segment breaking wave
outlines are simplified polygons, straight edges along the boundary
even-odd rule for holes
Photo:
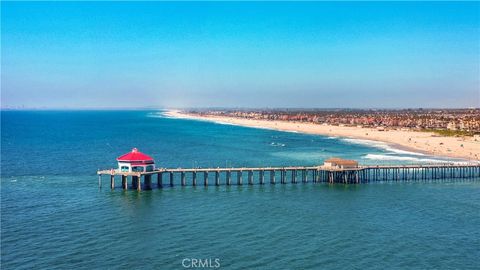
[[[368,154],[363,157],[365,159],[375,160],[390,161],[404,161],[422,163],[442,163],[449,164],[453,163],[458,164],[464,164],[469,163],[465,161],[449,160],[442,159],[428,158],[421,158],[417,157],[399,156],[388,155],[378,154]]]
[[[276,147],[285,147],[285,144],[281,143],[277,143],[273,142],[269,145]]]
[[[156,112],[154,113],[149,113],[148,112],[147,117],[158,118],[176,118],[174,117],[166,115],[164,112]]]
[[[343,138],[340,140],[350,143],[355,144],[359,144],[378,148],[383,149],[387,151],[399,154],[403,154],[420,156],[424,156],[426,155],[421,153],[409,151],[394,148],[390,145],[386,143],[377,141],[362,139]]]

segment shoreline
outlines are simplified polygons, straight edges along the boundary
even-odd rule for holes
[[[174,118],[200,120],[248,127],[268,129],[287,132],[296,132],[300,133],[338,137],[348,139],[365,140],[383,143],[396,149],[419,155],[430,155],[440,157],[464,159],[472,161],[480,161],[480,141],[474,141],[473,138],[451,137],[441,136],[428,132],[412,131],[392,130],[380,131],[373,128],[328,125],[299,122],[281,121],[277,120],[273,121],[229,117],[208,115],[209,116],[201,116],[194,114],[190,114],[177,110],[167,110],[162,112],[167,116]]]

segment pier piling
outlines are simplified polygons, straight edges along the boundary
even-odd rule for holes
[[[182,171],[181,174],[181,186],[186,186],[186,176],[184,171]]]
[[[145,175],[144,178],[145,187],[147,190],[151,190],[152,189],[151,180],[151,175]]]
[[[162,188],[163,187],[162,178],[162,174],[161,172],[157,174],[157,184],[158,188]]]
[[[228,170],[226,173],[226,183],[227,185],[231,185],[231,170]]]
[[[237,183],[238,185],[242,185],[242,171],[240,170],[238,171],[237,172]]]
[[[122,181],[122,188],[125,190],[129,189],[128,188],[127,176],[126,175],[122,175],[121,177]]]
[[[215,185],[218,186],[220,185],[220,173],[219,171],[215,171]]]
[[[275,184],[275,170],[270,170],[270,182],[271,184]]]
[[[141,191],[141,176],[137,175],[133,175],[132,178],[132,186],[138,190],[139,191]]]
[[[249,185],[253,185],[254,184],[253,181],[253,172],[254,171],[250,170],[248,172],[248,183]]]
[[[113,173],[110,177],[110,182],[112,191],[115,187],[115,176]]]

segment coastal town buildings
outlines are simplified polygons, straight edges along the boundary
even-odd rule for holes
[[[245,109],[243,110],[203,110],[190,111],[202,115],[202,114],[261,120],[275,120],[299,122],[308,122],[312,123],[345,126],[375,127],[379,130],[393,129],[410,130],[444,130],[470,132],[472,135],[480,132],[480,109],[417,109],[383,110],[323,109],[310,110],[304,109],[297,109],[255,110]]]

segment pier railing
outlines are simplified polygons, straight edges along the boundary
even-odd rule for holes
[[[215,168],[161,168],[148,172],[124,172],[117,170],[99,170],[97,173],[99,177],[99,187],[102,187],[102,175],[108,175],[110,179],[110,188],[115,189],[115,177],[120,176],[123,189],[133,188],[138,190],[155,188],[151,179],[156,177],[156,188],[179,185],[183,186],[236,185],[272,184],[301,183],[333,183],[356,184],[377,181],[412,181],[454,179],[475,179],[480,180],[480,164],[448,164],[396,165],[360,166],[356,168],[341,169],[322,166],[263,167]],[[129,177],[132,181],[129,186]]]

